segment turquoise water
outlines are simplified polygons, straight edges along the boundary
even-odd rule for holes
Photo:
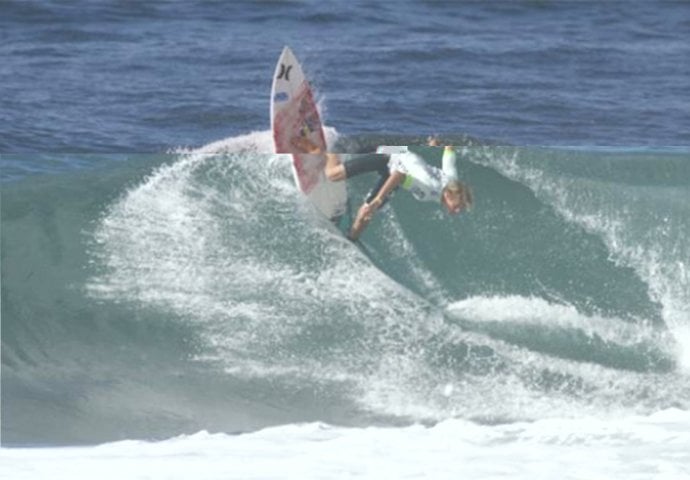
[[[201,151],[117,160],[109,169],[33,177],[4,186],[2,194],[4,441],[21,444],[90,442],[130,438],[159,438],[202,429],[231,432],[248,431],[268,425],[315,420],[351,426],[408,424],[460,417],[488,424],[604,412],[643,414],[669,408],[687,409],[688,248],[690,175],[687,152],[616,152],[479,146],[458,138],[461,176],[473,187],[477,202],[471,213],[450,219],[435,205],[418,203],[401,191],[362,238],[366,255],[316,214],[293,187],[288,158],[260,153],[271,147],[269,132],[221,141]],[[353,203],[364,196],[375,179],[362,177],[349,185]]]

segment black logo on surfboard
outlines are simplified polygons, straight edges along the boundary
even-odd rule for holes
[[[291,70],[293,66],[291,65],[286,66],[286,65],[281,63],[280,70],[279,75],[278,73],[277,79],[283,79],[283,77],[286,81],[290,81],[289,79],[289,75]]]

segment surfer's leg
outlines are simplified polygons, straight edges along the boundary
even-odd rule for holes
[[[325,169],[326,177],[331,181],[338,181],[355,176],[370,172],[377,172],[381,175],[387,175],[389,158],[387,155],[375,154],[362,154],[352,155],[346,162],[342,163],[338,154],[327,154],[327,160]]]
[[[343,180],[347,177],[346,173],[346,169],[340,159],[340,155],[333,153],[326,153],[326,161],[325,172],[327,179],[334,182]]]
[[[377,172],[381,175],[386,175],[388,172],[388,164],[389,158],[387,155],[375,154],[362,154],[358,155],[355,155],[348,159],[343,165],[345,170],[346,178],[348,178],[370,172]]]

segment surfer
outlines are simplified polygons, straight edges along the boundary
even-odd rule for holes
[[[442,170],[429,165],[418,155],[409,151],[407,147],[379,147],[374,158],[368,155],[355,157],[343,163],[339,155],[334,153],[326,153],[326,161],[325,174],[330,181],[341,181],[368,172],[379,172],[379,179],[358,211],[348,236],[352,240],[357,240],[375,214],[387,201],[391,193],[399,187],[410,191],[417,200],[424,201],[439,201],[452,216],[472,206],[472,196],[470,188],[458,180],[456,165],[456,153],[452,146],[445,146],[443,151]],[[315,154],[322,154],[318,147],[303,137],[296,141],[294,146],[299,148],[306,153]],[[438,139],[430,136],[427,144],[431,146],[439,146]]]

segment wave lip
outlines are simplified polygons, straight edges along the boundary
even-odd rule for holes
[[[675,367],[675,358],[669,353],[674,350],[668,346],[674,341],[672,336],[651,327],[614,318],[584,315],[571,305],[552,303],[540,297],[509,296],[505,297],[475,297],[452,303],[447,308],[447,312],[453,321],[465,327],[531,350],[558,357],[583,362],[594,362],[608,367],[643,372],[648,371],[671,372]]]

